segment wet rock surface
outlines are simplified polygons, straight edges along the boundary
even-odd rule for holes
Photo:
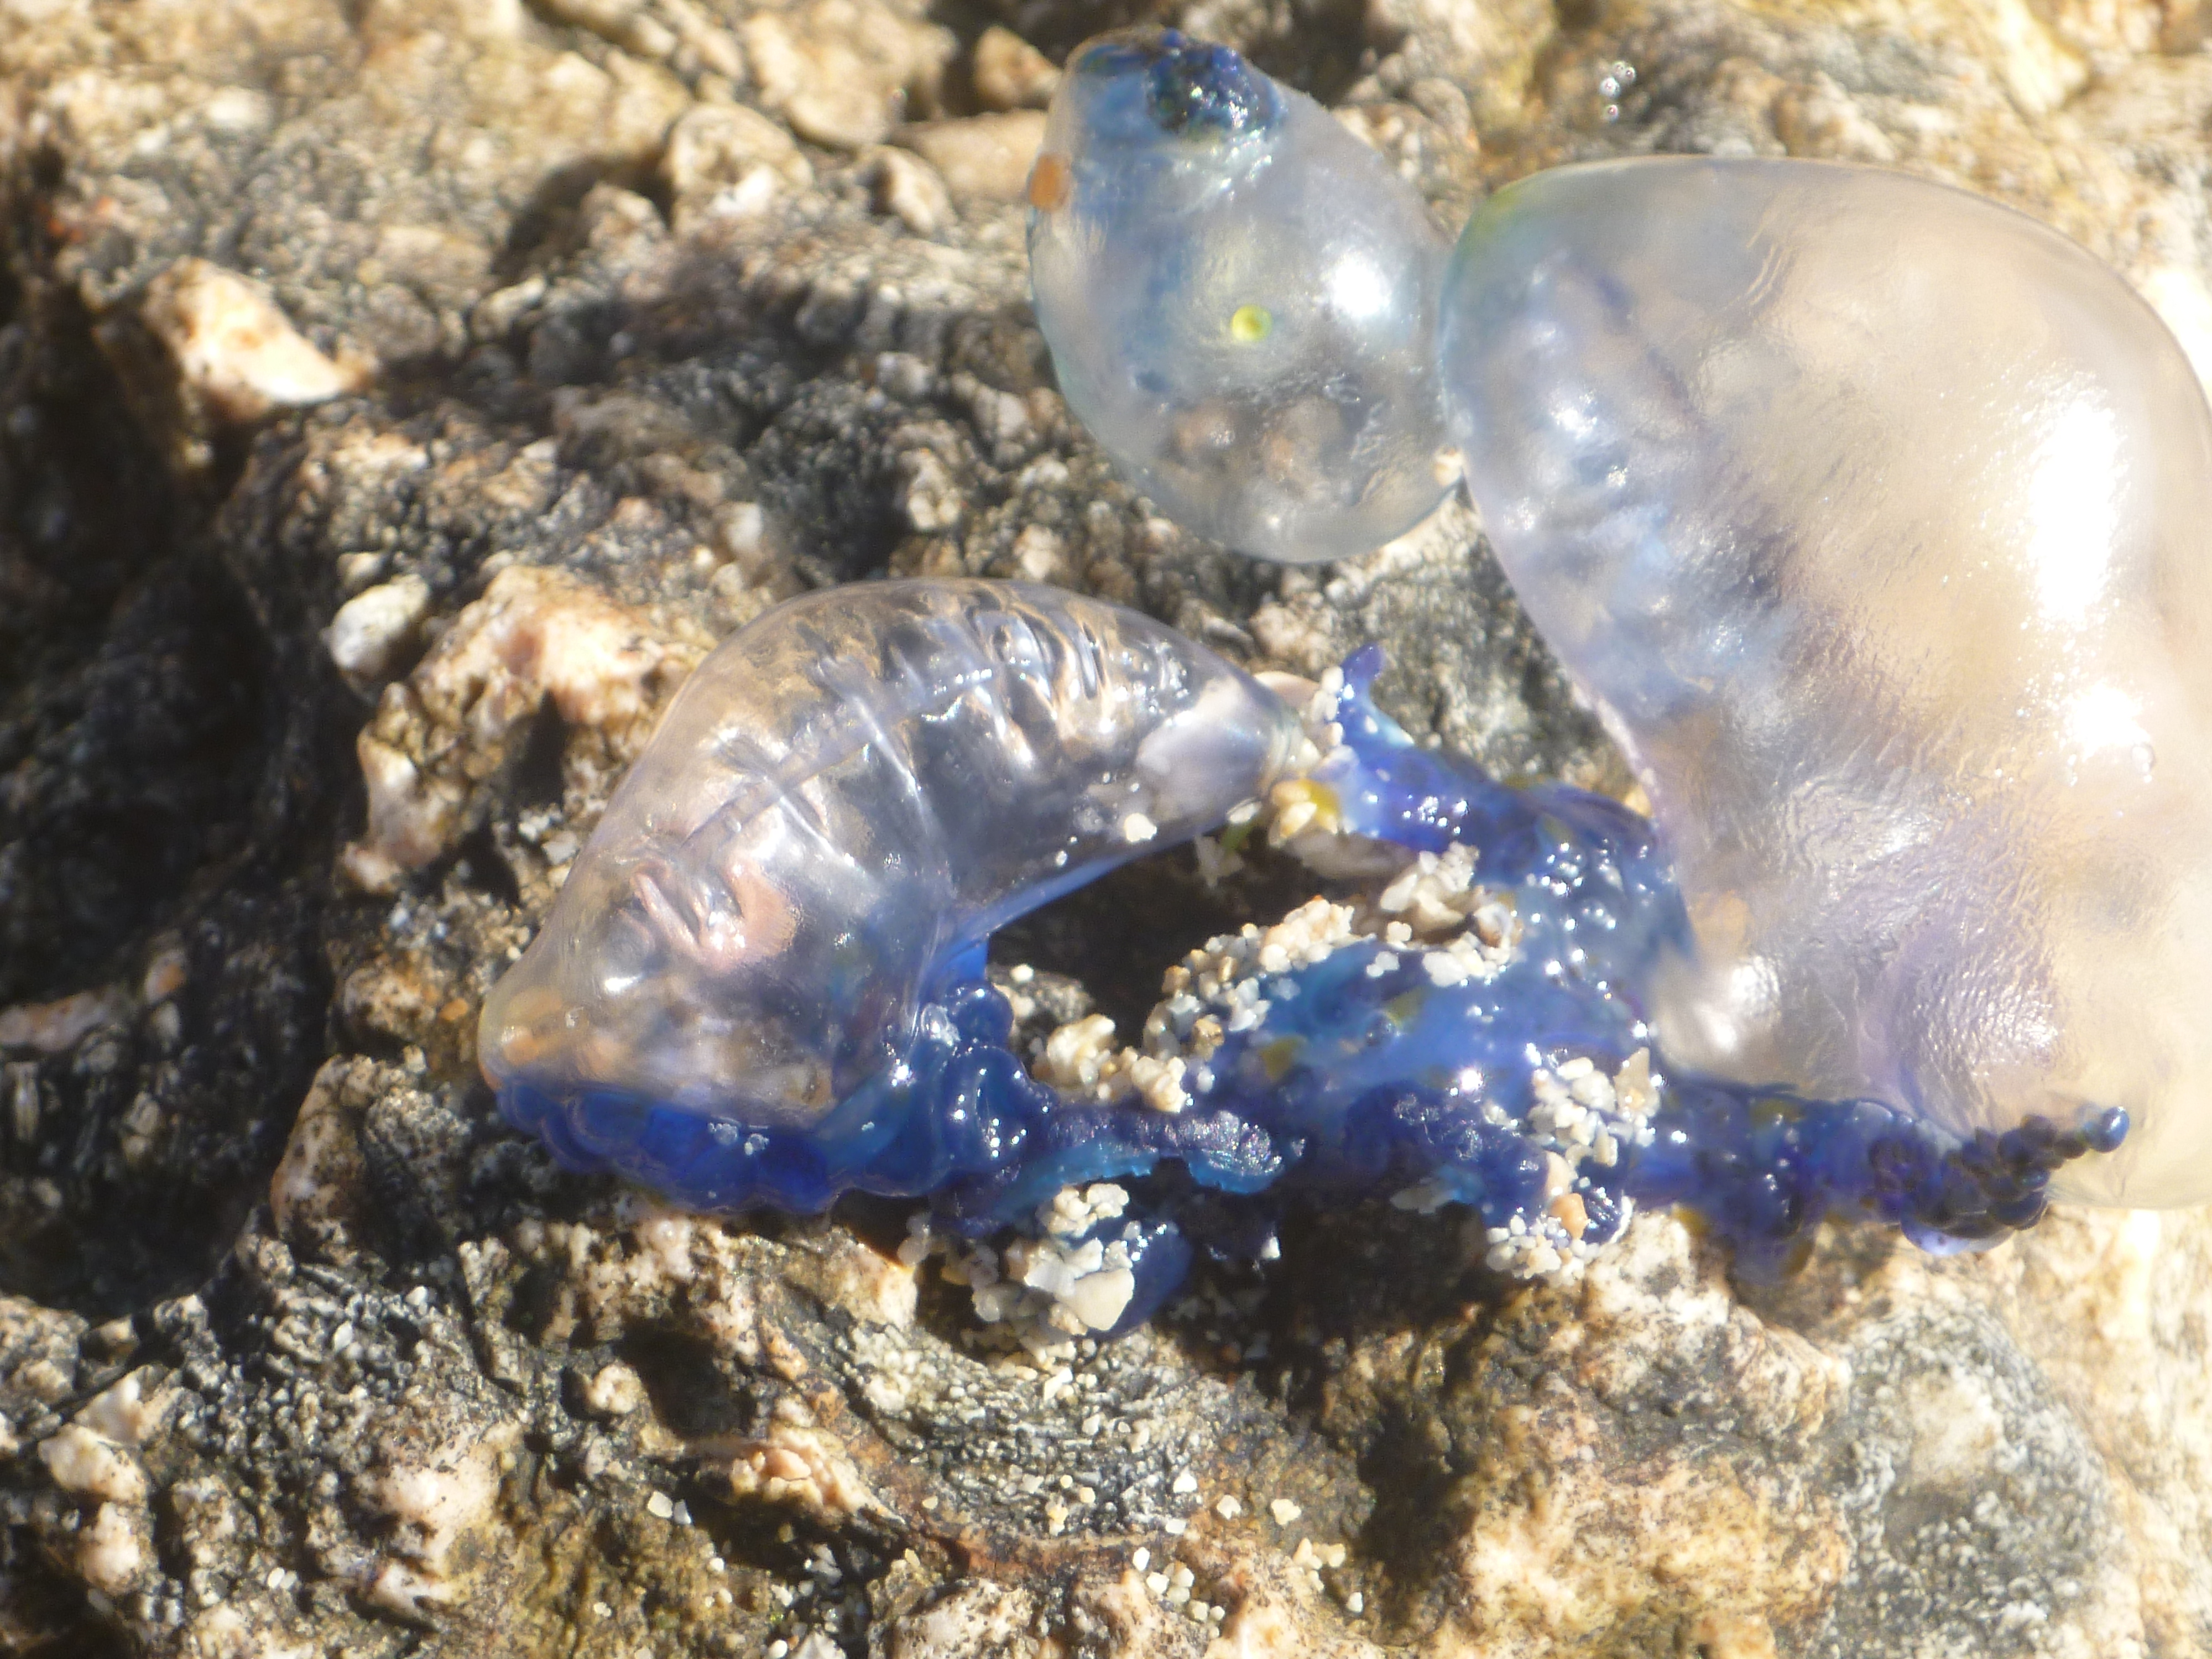
[[[2069,1212],[1989,1256],[1934,1261],[1874,1232],[1827,1234],[1798,1278],[1751,1288],[1678,1222],[1650,1217],[1577,1289],[1528,1291],[1484,1274],[1450,1215],[1297,1212],[1265,1272],[1212,1270],[1152,1329],[1055,1369],[993,1350],[957,1288],[899,1263],[902,1206],[851,1204],[828,1218],[695,1219],[556,1169],[499,1124],[471,1050],[479,999],[528,936],[661,700],[714,639],[793,592],[890,572],[1025,575],[1137,604],[1256,665],[1310,670],[1380,639],[1392,712],[1513,774],[1621,784],[1459,512],[1346,565],[1290,572],[1239,562],[1158,520],[1069,424],[1028,314],[1012,160],[1065,50],[1112,17],[1097,6],[678,3],[93,4],[0,3],[0,1648],[23,1653],[1031,1655],[2197,1655],[2212,1641],[2212,1220]],[[1230,2],[1157,13],[1234,44],[1336,105],[1454,220],[1485,189],[1558,160],[1663,148],[1879,159],[1971,184],[2048,218],[2118,264],[2212,362],[2211,64],[2191,6],[1860,3],[1805,15],[1711,3],[1259,8]],[[1190,866],[1172,860],[1011,942],[1119,1009],[1203,932]],[[1210,903],[1286,902],[1263,880]]]

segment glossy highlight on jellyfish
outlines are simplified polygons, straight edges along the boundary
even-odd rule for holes
[[[1165,29],[1104,36],[1072,57],[1030,181],[1030,248],[1037,313],[1071,407],[1171,516],[1243,550],[1305,562],[1360,552],[1435,505],[1455,477],[1431,359],[1444,246],[1417,194],[1316,103],[1273,82],[1232,52]]]
[[[2045,1176],[2063,1197],[2148,1206],[2212,1201],[2212,416],[2189,362],[2148,306],[2086,251],[2009,209],[1901,173],[1828,163],[1677,157],[1562,167],[1498,191],[1467,224],[1441,289],[1428,371],[1491,543],[1531,617],[1638,769],[1675,875],[1685,927],[1641,978],[1642,1012],[1674,1078],[1790,1101],[1868,1101],[1966,1145],[2072,1134],[2100,1150],[2128,1121],[2124,1147]],[[1052,118],[1064,153],[1125,157],[1111,223],[1139,225],[1178,274],[1269,234],[1243,210],[1149,183],[1177,149],[1070,94]],[[1091,429],[1170,514],[1247,550],[1291,562],[1375,545],[1412,526],[1422,505],[1374,511],[1357,458],[1317,447],[1310,499],[1357,502],[1266,534],[1231,532],[1157,486],[1148,441],[1109,418]],[[1284,200],[1273,246],[1296,269],[1310,215],[1340,199],[1335,169],[1307,166],[1302,143],[1263,133],[1240,158]],[[1089,289],[1061,264],[1037,262],[1040,319]],[[1102,371],[1071,352],[1070,404],[1088,419]],[[1192,356],[1175,390],[1182,407],[1201,406],[1212,365]],[[1096,274],[1109,270],[1110,234],[1084,243]],[[1371,251],[1418,262],[1419,232]],[[1126,363],[1147,363],[1152,335],[1130,331]]]

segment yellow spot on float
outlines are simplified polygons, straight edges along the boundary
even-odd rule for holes
[[[1273,328],[1273,314],[1264,307],[1249,303],[1237,308],[1231,316],[1229,328],[1231,339],[1241,344],[1255,343],[1267,337]]]
[[[1279,1083],[1289,1073],[1297,1062],[1304,1045],[1303,1038],[1294,1036],[1285,1036],[1264,1045],[1260,1051],[1259,1057],[1268,1081],[1272,1084]]]

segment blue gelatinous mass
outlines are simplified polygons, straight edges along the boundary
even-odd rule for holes
[[[2122,1107],[2136,1127],[2118,1154],[2069,1167],[2060,1195],[2150,1206],[2212,1200],[2212,421],[2191,367],[2149,307],[2085,251],[2018,213],[1952,189],[1876,170],[1800,162],[1672,159],[1572,167],[1534,176],[1491,198],[1468,225],[1448,276],[1440,357],[1453,422],[1488,532],[1528,611],[1640,769],[1672,854],[1698,945],[1655,981],[1650,1018],[1671,1063],[1717,1077],[1888,1103],[1965,1135]]]
[[[1416,745],[1369,697],[1381,654],[1364,650],[1292,711],[1273,691],[1197,645],[1118,607],[1021,585],[948,580],[844,588],[781,606],[737,635],[695,673],[613,800],[535,942],[487,1000],[479,1050],[507,1115],[576,1168],[615,1170],[695,1207],[817,1209],[848,1189],[927,1198],[946,1231],[975,1238],[1010,1224],[1051,1230],[1047,1279],[1085,1265],[1120,1277],[1080,1295],[1084,1329],[1120,1330],[1173,1288],[1193,1253],[1177,1211],[1111,1211],[1069,1234],[1067,1192],[1178,1164],[1188,1182],[1260,1208],[1209,1221],[1212,1249],[1255,1249],[1279,1192],[1468,1205],[1481,1218],[1492,1264],[1516,1273],[1557,1272],[1615,1236],[1638,1202],[1693,1206],[1755,1273],[1785,1263],[1824,1212],[1869,1214],[1900,1223],[1933,1248],[1984,1241],[2041,1216],[2050,1172],[2124,1132],[2118,1118],[1961,1138],[1874,1101],[1825,1102],[1661,1071],[1644,1016],[1653,975],[1686,939],[1686,921],[1652,824],[1614,802],[1571,789],[1509,790],[1462,757]],[[1232,817],[1261,794],[1368,844],[1369,888],[1208,942],[1170,971],[1142,1043],[1115,1058],[1118,1085],[1066,1093],[1027,1071],[1011,1047],[1010,1006],[982,977],[990,929],[1141,850]]]
[[[817,1208],[883,1149],[921,1039],[951,1032],[958,985],[980,980],[987,935],[1006,921],[1140,853],[1191,836],[1265,792],[1302,738],[1296,717],[1258,683],[1204,647],[1136,613],[1046,587],[970,580],[846,586],[781,605],[726,641],[694,672],[619,788],[532,945],[486,1000],[479,1054],[510,1108],[585,1163],[620,1145],[631,1173],[708,1199],[714,1185],[668,1136],[729,1164],[725,1202],[757,1195]],[[922,1192],[965,1155],[938,1148],[890,1182]],[[781,1136],[805,1169],[747,1173]],[[633,1147],[653,1122],[664,1152]]]
[[[1277,85],[1227,49],[1152,29],[1101,38],[1071,58],[1030,182],[1030,247],[1036,311],[1069,405],[1159,505],[1180,521],[1239,549],[1304,562],[1366,551],[1433,507],[1453,480],[1432,360],[1437,289],[1445,249],[1419,198],[1380,157],[1307,96]]]

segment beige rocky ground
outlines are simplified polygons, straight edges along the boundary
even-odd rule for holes
[[[74,1655],[1103,1656],[2189,1656],[2212,1653],[2212,1216],[2066,1215],[1990,1255],[1935,1261],[1873,1231],[1826,1235],[1800,1278],[1758,1290],[1671,1218],[1649,1218],[1577,1290],[1519,1291],[1474,1268],[1454,1219],[1376,1210],[1296,1218],[1265,1276],[1221,1272],[1153,1329],[1059,1369],[992,1357],[956,1290],[899,1266],[897,1206],[747,1224],[673,1216],[606,1183],[569,1179],[500,1127],[470,1052],[477,1000],[536,920],[659,701],[712,641],[787,594],[886,570],[1030,575],[1139,604],[1255,665],[1313,670],[1370,637],[1390,650],[1392,707],[1510,773],[1619,781],[1460,514],[1367,559],[1301,573],[1254,568],[1176,532],[1115,480],[1060,407],[1025,306],[1017,189],[1059,58],[1084,33],[1141,11],[1232,42],[1337,105],[1454,219],[1486,188],[1561,159],[1657,149],[1856,157],[1954,178],[2052,220],[2122,268],[2212,367],[2212,67],[2188,3],[1866,0],[1796,8],[1681,0],[1388,0],[1157,7],[872,0],[0,0],[0,1650]],[[1187,864],[1164,863],[1010,942],[1125,1000],[1218,918]]]

